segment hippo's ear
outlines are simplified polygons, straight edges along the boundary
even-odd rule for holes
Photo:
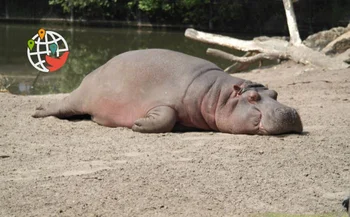
[[[272,98],[276,100],[277,100],[278,93],[276,91],[272,90],[266,90],[267,94]]]
[[[235,92],[235,95],[241,95],[242,89],[240,86],[236,85],[234,85],[233,88]]]

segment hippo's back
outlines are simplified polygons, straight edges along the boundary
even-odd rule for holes
[[[144,116],[147,111],[152,108],[159,105],[168,105],[172,107],[178,107],[187,89],[196,77],[210,70],[222,70],[214,64],[208,61],[181,53],[173,51],[160,49],[149,49],[143,50],[131,51],[118,55],[96,70],[88,75],[84,80],[82,85],[93,87],[93,92],[89,93],[90,97],[85,105],[92,114],[97,113],[101,113],[101,104],[106,113],[110,113],[118,109],[118,115],[123,115],[127,114],[131,117],[128,118],[130,124],[136,119]],[[82,88],[87,89],[83,86]]]

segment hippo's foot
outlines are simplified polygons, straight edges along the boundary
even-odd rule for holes
[[[146,117],[136,120],[132,128],[133,131],[144,133],[159,133],[170,132],[173,128],[176,122],[176,114],[175,110],[170,107],[166,106],[159,106],[152,109],[147,113]]]
[[[41,105],[42,106],[40,106],[36,108],[36,112],[31,116],[35,118],[40,118],[49,116],[50,115],[45,108]]]
[[[86,113],[81,112],[75,104],[70,102],[71,101],[64,100],[59,102],[46,105],[47,106],[40,106],[36,108],[36,112],[32,115],[32,117],[37,118],[42,118],[50,116],[54,116],[58,118],[68,118],[77,115],[83,115]]]

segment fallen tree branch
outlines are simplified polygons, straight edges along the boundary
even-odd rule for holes
[[[292,45],[287,42],[283,40],[277,39],[273,39],[262,41],[252,41],[242,40],[214,34],[197,31],[193,29],[186,29],[185,36],[190,38],[196,40],[208,43],[215,44],[228,47],[234,49],[248,52],[248,51],[261,53],[261,55],[254,58],[263,59],[260,57],[264,56],[267,59],[288,59],[292,60],[297,63],[308,64],[318,67],[332,69],[342,69],[350,67],[342,59],[338,58],[332,58],[320,52],[315,51],[301,44],[297,46]],[[250,61],[249,60],[240,59],[242,60],[239,62]]]
[[[249,41],[213,34],[197,31],[193,29],[188,29],[184,32],[186,37],[199,41],[207,43],[215,44],[246,52],[259,53],[250,57],[238,57],[222,51],[208,48],[207,53],[208,54],[216,56],[226,59],[246,64],[254,62],[263,59],[277,60],[282,59],[290,59],[297,63],[308,64],[317,67],[332,69],[342,69],[350,67],[344,60],[347,60],[347,52],[341,56],[343,58],[330,57],[321,52],[315,51],[301,43],[301,41],[298,29],[295,15],[292,0],[283,0],[290,37],[290,41],[288,42],[284,40],[265,37],[259,37],[254,40]],[[340,38],[339,40],[329,47],[334,47],[335,44],[342,41]],[[225,70],[231,70],[234,66],[230,66]],[[326,47],[325,52],[326,52],[330,49]],[[343,46],[343,50],[348,48]]]
[[[227,67],[224,71],[230,74],[238,72],[245,70],[249,68],[250,64],[236,62],[231,65],[232,66]],[[242,56],[244,57],[248,57],[254,54],[253,52],[247,52]],[[259,68],[261,64],[261,60],[259,66]]]
[[[215,44],[243,51],[258,51],[262,52],[261,47],[255,45],[255,42],[251,41],[249,41],[233,38],[227,36],[223,36],[214,34],[197,31],[195,29],[189,28],[190,29],[186,29],[185,34],[186,37],[199,41],[207,43]]]
[[[217,49],[208,48],[206,53],[213,56],[220,57],[227,60],[232,61],[243,63],[253,63],[259,60],[264,59],[274,60],[277,59],[287,59],[287,56],[283,56],[282,54],[276,54],[260,53],[250,57],[238,57],[236,56]]]

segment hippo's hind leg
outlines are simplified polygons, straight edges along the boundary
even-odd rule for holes
[[[159,106],[152,109],[147,113],[146,117],[136,120],[133,126],[132,125],[132,130],[135,131],[143,133],[157,133],[170,132],[173,128],[176,122],[176,114],[175,110],[170,107],[166,106]]]
[[[81,99],[77,98],[76,96],[76,92],[72,92],[71,94],[58,102],[50,104],[46,106],[41,106],[37,108],[35,113],[31,117],[37,118],[41,118],[49,116],[54,116],[60,118],[65,118],[77,115],[81,115],[86,114],[81,110],[82,106]]]

